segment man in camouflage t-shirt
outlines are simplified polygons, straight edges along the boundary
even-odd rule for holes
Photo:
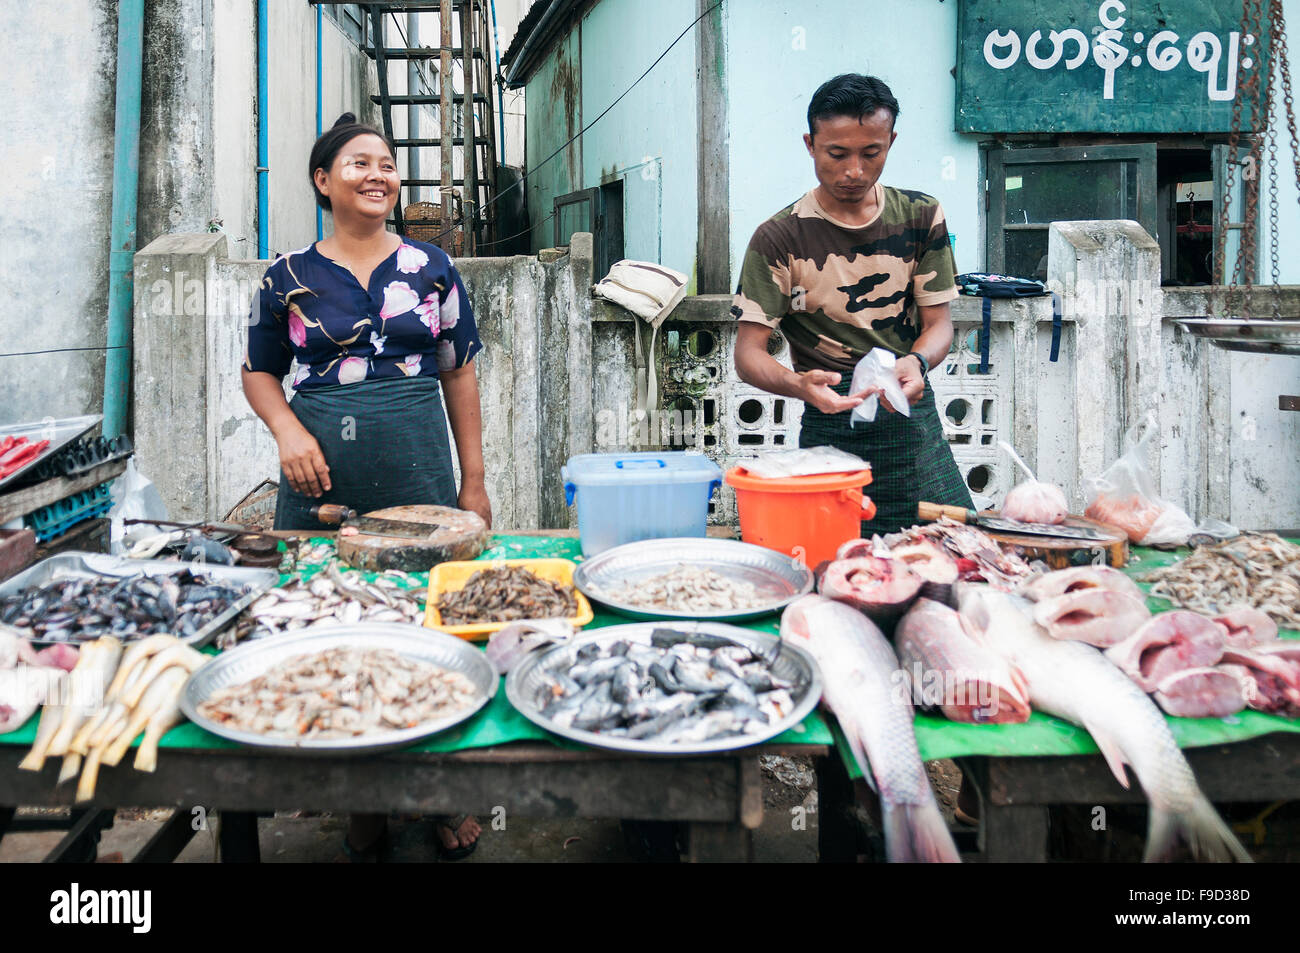
[[[808,110],[809,132],[804,138],[820,185],[759,226],[746,252],[731,313],[740,321],[734,362],[740,379],[763,390],[805,401],[800,446],[836,446],[870,461],[874,480],[868,491],[879,511],[863,532],[890,532],[917,522],[916,504],[921,500],[970,507],[972,502],[944,437],[925,373],[945,359],[954,337],[948,304],[956,297],[955,268],[943,212],[937,200],[922,193],[885,187],[878,181],[894,138],[898,104],[883,81],[849,73],[826,82],[815,94]],[[897,380],[912,406],[910,418],[893,412],[885,400],[875,422],[851,428],[849,411],[869,393],[849,394],[849,383],[856,363],[875,346],[895,353]],[[793,372],[767,354],[767,337],[778,327],[791,345]]]

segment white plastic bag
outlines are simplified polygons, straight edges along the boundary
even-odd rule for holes
[[[878,388],[895,411],[910,418],[910,405],[897,380],[895,371],[896,355],[883,348],[873,348],[855,367],[850,392],[855,394],[870,388]],[[860,421],[869,423],[874,421],[879,405],[878,394],[871,394],[851,412],[850,427]]]
[[[1063,491],[1057,486],[1037,480],[1033,472],[1022,460],[1011,445],[1004,441],[998,441],[1001,447],[1028,476],[1028,480],[1016,485],[1007,495],[1001,510],[1001,516],[1023,522],[1053,525],[1063,523],[1068,515],[1068,507]]]
[[[121,554],[124,548],[124,519],[167,520],[167,510],[155,485],[138,471],[134,457],[128,460],[125,472],[112,486],[111,494],[114,504],[109,513],[110,523],[110,553]],[[151,532],[157,532],[157,528],[150,527]]]
[[[749,475],[761,478],[775,478],[860,471],[868,468],[869,464],[860,457],[833,447],[813,447],[794,450],[766,452],[740,462]]]
[[[1207,519],[1203,529],[1179,506],[1160,498],[1155,482],[1146,464],[1148,443],[1158,430],[1155,414],[1150,410],[1143,420],[1124,436],[1124,453],[1097,478],[1087,481],[1088,506],[1085,512],[1087,517],[1125,529],[1132,543],[1156,547],[1176,547],[1186,545],[1190,536],[1199,532],[1225,538],[1237,535],[1235,528],[1219,520]]]

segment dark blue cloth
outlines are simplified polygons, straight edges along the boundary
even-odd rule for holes
[[[405,238],[396,251],[375,268],[365,289],[348,269],[322,255],[313,245],[279,257],[266,271],[251,313],[244,366],[250,371],[263,371],[283,379],[295,358],[299,366],[292,385],[300,392],[323,386],[353,384],[365,380],[437,376],[440,371],[463,367],[482,347],[472,311],[461,278],[445,253],[433,245]]]
[[[394,506],[428,504],[456,507],[457,491],[439,382],[434,377],[371,380],[352,385],[316,387],[297,393],[289,405],[306,430],[316,438],[330,471],[331,489],[317,499],[295,492],[282,472],[274,528],[286,530],[329,530],[309,513],[312,507],[324,503],[339,503],[363,513]]]

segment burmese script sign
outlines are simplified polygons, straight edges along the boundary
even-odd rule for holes
[[[1232,106],[1238,87],[1252,75],[1267,76],[1267,27],[1263,38],[1241,30],[1241,3],[1223,0],[959,0],[956,130],[964,132],[1226,132],[1231,128]],[[1243,128],[1259,128],[1249,108],[1243,109]]]

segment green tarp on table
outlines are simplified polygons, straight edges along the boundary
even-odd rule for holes
[[[523,717],[506,701],[503,679],[492,701],[479,713],[464,723],[405,750],[421,752],[448,752],[525,741],[546,741],[559,746],[578,749],[584,746],[550,734]],[[568,537],[543,537],[498,534],[493,537],[491,547],[480,556],[480,560],[555,557],[582,560],[579,540]],[[240,747],[237,743],[216,736],[187,721],[168,732],[160,742],[160,748],[216,749]],[[830,745],[834,741],[827,720],[820,711],[814,711],[801,724],[772,740],[772,744]],[[17,731],[0,736],[0,744],[29,745],[34,741],[39,713]],[[595,618],[586,628],[591,629],[631,621],[611,613],[597,611]],[[776,616],[768,623],[751,627],[770,632],[777,632]],[[411,573],[420,586],[427,585],[427,574]],[[309,578],[319,567],[305,567],[302,575]],[[289,581],[290,576],[281,576],[281,584]]]
[[[951,722],[941,717],[917,713],[914,730],[923,760],[969,756],[1059,756],[1097,754],[1099,750],[1085,730],[1050,716],[1035,712],[1026,723],[1017,725],[970,725]],[[507,704],[503,686],[488,706],[468,722],[407,750],[445,752],[530,740],[580,748],[535,726]],[[1225,719],[1166,718],[1180,747],[1186,748],[1236,742],[1277,731],[1300,732],[1300,721],[1247,710]],[[555,557],[581,561],[580,543],[576,538],[497,534],[480,560]],[[774,744],[835,744],[852,778],[862,776],[833,720],[817,710],[800,725],[773,740]],[[187,748],[228,748],[236,745],[186,722],[163,737],[160,747]],[[1188,549],[1171,553],[1134,547],[1127,573],[1136,575],[1187,557]],[[0,737],[0,743],[30,745],[34,739],[37,721],[35,716],[22,729]],[[599,610],[588,629],[623,623],[629,620]],[[775,633],[779,630],[779,617],[773,616],[745,626],[760,631]],[[1166,600],[1149,598],[1148,603],[1154,612],[1171,608]],[[426,574],[412,574],[424,586]],[[1283,636],[1300,638],[1300,633],[1284,631]]]

